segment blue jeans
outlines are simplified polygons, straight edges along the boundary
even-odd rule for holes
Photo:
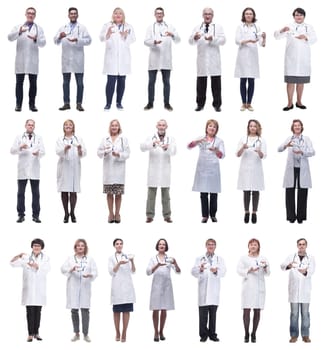
[[[116,100],[116,104],[121,104],[125,89],[125,84],[126,76],[114,75],[107,75],[106,92],[106,105],[110,106],[111,105],[116,83],[117,82],[116,92],[117,94]]]
[[[34,179],[29,179],[30,182],[32,194],[32,207],[33,217],[38,218],[40,213],[40,197],[39,186],[40,180]],[[25,216],[25,191],[28,179],[23,179],[18,181],[17,206],[17,211],[19,216]]]
[[[170,91],[170,75],[171,71],[169,70],[162,69],[161,71],[163,83],[163,84],[164,106],[169,105]],[[149,76],[148,91],[148,103],[152,105],[153,105],[155,93],[155,87],[157,72],[157,70],[149,70],[148,72]]]
[[[63,99],[65,104],[69,104],[70,102],[70,87],[71,73],[63,73]],[[77,97],[76,102],[77,104],[81,104],[83,99],[83,92],[84,88],[83,81],[83,73],[75,73],[75,78],[77,86]]]
[[[254,94],[255,82],[254,78],[240,78],[240,91],[243,105],[244,104],[251,104],[252,100]]]
[[[300,309],[301,317],[301,335],[302,337],[307,336],[309,336],[310,320],[309,307],[309,303],[291,303],[290,305],[291,309],[290,318],[290,336],[293,337],[298,337],[299,335],[299,323],[298,325],[299,317],[299,311]]]

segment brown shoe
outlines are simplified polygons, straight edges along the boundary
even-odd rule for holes
[[[80,111],[84,111],[84,109],[80,103],[78,103],[76,107],[77,110]]]
[[[59,108],[60,111],[68,110],[71,109],[70,104],[65,103],[62,107]]]
[[[304,342],[309,343],[311,342],[311,338],[310,340],[309,336],[303,336],[302,339]]]
[[[171,218],[170,217],[166,217],[165,216],[164,221],[168,223],[172,223],[173,222]]]
[[[147,217],[146,222],[147,223],[151,223],[153,220],[153,218],[149,217]]]
[[[288,341],[291,343],[293,343],[297,342],[297,337],[290,337],[292,338]]]

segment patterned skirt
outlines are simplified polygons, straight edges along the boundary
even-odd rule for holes
[[[103,193],[114,195],[120,195],[124,194],[124,184],[114,184],[108,185],[104,184],[103,187]]]

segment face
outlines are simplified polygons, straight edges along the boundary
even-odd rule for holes
[[[32,23],[34,20],[36,16],[36,12],[32,9],[28,9],[25,14],[27,22]]]
[[[300,255],[305,255],[307,246],[307,244],[305,240],[301,240],[297,243],[298,253]]]
[[[78,242],[76,245],[75,250],[76,254],[81,255],[85,254],[85,244],[82,242]]]
[[[210,9],[206,9],[205,11],[204,9],[203,15],[204,23],[209,24],[211,23],[214,15],[213,14],[212,10]]]
[[[258,243],[253,241],[253,242],[250,243],[248,247],[250,253],[255,254],[257,254],[259,249],[259,247]]]
[[[293,130],[294,134],[301,134],[302,128],[300,122],[295,122],[293,125]]]
[[[40,244],[33,244],[32,249],[33,254],[36,256],[38,256],[40,253],[42,249]]]
[[[113,121],[110,125],[110,134],[113,135],[117,135],[119,131],[120,127],[119,123],[117,121]]]
[[[256,135],[257,131],[257,124],[254,122],[250,122],[249,127],[249,133],[252,135]]]
[[[303,15],[297,12],[295,12],[294,17],[295,22],[299,24],[303,23],[304,22],[304,18],[305,18]]]
[[[160,252],[164,253],[166,249],[166,242],[164,240],[160,240],[158,244],[158,252]]]
[[[114,10],[113,17],[113,22],[118,24],[123,23],[123,12],[120,10],[116,10],[115,12]]]
[[[26,132],[30,134],[33,133],[35,127],[35,123],[32,121],[30,120],[25,124]]]
[[[216,244],[214,242],[210,241],[208,241],[206,245],[207,250],[208,254],[213,255],[216,248]]]
[[[159,136],[160,135],[164,135],[166,131],[167,127],[167,123],[165,121],[161,120],[157,123],[157,128]]]
[[[121,240],[117,240],[114,245],[114,246],[116,250],[116,252],[121,253],[123,248],[123,242]]]
[[[73,133],[73,123],[69,121],[68,121],[64,123],[64,131],[66,134],[70,134]]]
[[[68,17],[72,23],[76,22],[78,17],[78,12],[74,10],[73,10],[69,12]]]
[[[160,10],[156,10],[155,13],[155,17],[157,22],[162,22],[164,17],[164,12]]]
[[[246,24],[247,23],[252,23],[253,19],[254,16],[252,11],[250,10],[246,10],[244,14]]]
[[[207,128],[207,132],[206,130],[208,136],[213,137],[215,136],[217,132],[217,128],[215,124],[213,123],[209,123],[211,124],[208,124]]]

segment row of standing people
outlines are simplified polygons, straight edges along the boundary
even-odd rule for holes
[[[94,259],[88,256],[88,245],[84,239],[78,239],[74,246],[74,255],[68,258],[62,266],[61,271],[67,278],[67,308],[71,310],[74,335],[72,341],[80,340],[79,310],[81,310],[82,324],[82,331],[85,341],[90,342],[90,338],[88,334],[89,326],[89,314],[91,294],[91,284],[97,276],[97,267]],[[206,241],[206,253],[197,257],[191,271],[193,276],[198,279],[199,333],[201,342],[205,342],[208,338],[212,341],[219,341],[216,331],[216,315],[220,300],[220,279],[226,275],[226,266],[223,258],[215,253],[216,241],[211,238]],[[242,299],[243,319],[245,334],[244,341],[256,343],[256,333],[259,323],[261,310],[264,309],[265,297],[265,284],[264,277],[270,275],[270,267],[267,258],[260,254],[260,241],[254,238],[248,241],[248,254],[241,257],[238,263],[237,272],[242,278]],[[309,333],[310,324],[309,309],[311,286],[311,278],[315,269],[315,262],[314,257],[306,253],[307,243],[306,239],[302,238],[297,241],[297,252],[289,255],[281,265],[281,270],[289,270],[289,300],[291,308],[290,321],[290,342],[296,342],[299,335],[299,310],[301,313],[301,335],[304,342],[310,342]],[[46,276],[50,268],[49,259],[42,251],[44,247],[44,241],[38,238],[32,241],[31,245],[32,251],[31,255],[23,253],[14,256],[11,261],[12,266],[23,268],[23,285],[22,304],[26,306],[27,312],[28,334],[27,341],[42,340],[39,333],[41,310],[46,303]],[[180,274],[181,270],[175,258],[167,255],[169,248],[166,239],[158,239],[155,248],[157,252],[150,260],[146,271],[148,276],[153,274],[150,298],[150,309],[153,313],[154,341],[165,340],[164,328],[167,316],[167,311],[175,309],[171,273],[171,269]],[[113,242],[116,252],[109,259],[109,272],[112,277],[111,292],[111,301],[113,305],[114,321],[116,333],[115,340],[125,342],[129,320],[135,301],[135,293],[132,279],[132,275],[135,271],[134,254],[125,254],[123,250],[123,240],[117,237]],[[250,334],[250,315],[252,308],[254,312],[252,332]],[[123,326],[120,332],[121,314]]]
[[[283,185],[286,190],[286,219],[293,224],[296,220],[299,224],[307,219],[307,204],[308,190],[312,185],[308,158],[315,154],[310,138],[303,134],[304,128],[301,120],[294,119],[291,126],[291,134],[278,148],[279,153],[288,150],[288,155]],[[221,190],[220,160],[225,157],[224,141],[217,136],[219,125],[216,120],[209,119],[205,127],[205,134],[188,143],[188,149],[199,147],[199,154],[192,191],[200,192],[202,223],[207,223],[210,217],[213,222],[217,222],[218,194]],[[166,120],[162,119],[157,122],[155,133],[147,138],[140,146],[141,150],[149,152],[148,178],[147,183],[148,189],[146,207],[146,222],[151,223],[154,219],[157,188],[161,188],[162,209],[164,220],[168,223],[172,223],[170,199],[171,158],[176,152],[176,141],[167,131],[168,125]],[[236,155],[241,158],[237,188],[243,191],[244,209],[244,223],[256,223],[260,191],[264,190],[264,178],[262,162],[267,153],[265,140],[261,137],[262,131],[261,125],[255,118],[248,121],[246,134],[239,142]],[[115,119],[110,122],[108,135],[103,138],[97,152],[98,156],[103,159],[103,193],[107,195],[108,223],[121,223],[120,213],[122,198],[124,193],[126,162],[130,154],[128,139],[123,135],[119,121]],[[80,190],[81,158],[87,154],[83,140],[75,134],[75,126],[73,120],[65,120],[63,127],[64,135],[57,140],[56,152],[59,157],[57,169],[57,188],[61,195],[64,212],[64,223],[76,222],[75,210],[77,199],[77,194]],[[34,133],[35,124],[34,120],[28,119],[25,126],[26,130],[23,134],[17,136],[10,152],[18,155],[18,186],[17,203],[18,223],[25,221],[25,191],[28,180],[31,180],[32,196],[33,221],[40,223],[39,183],[40,179],[40,159],[45,153],[41,136]],[[252,213],[249,207],[252,200]],[[296,206],[296,188],[298,193]]]
[[[214,10],[206,7],[202,12],[203,22],[195,27],[188,43],[197,46],[197,54],[196,111],[200,111],[204,108],[206,100],[207,78],[211,76],[211,83],[213,99],[213,107],[217,112],[221,112],[221,67],[220,46],[224,45],[226,40],[222,26],[213,22]],[[101,31],[100,38],[106,45],[103,74],[107,75],[106,92],[106,104],[104,110],[111,110],[116,85],[116,106],[119,111],[123,109],[122,101],[125,89],[125,80],[131,69],[131,59],[130,46],[135,40],[134,28],[125,21],[124,11],[117,7],[113,12],[111,21],[104,25]],[[310,82],[310,45],[316,41],[316,35],[312,26],[304,22],[306,12],[301,8],[296,8],[293,12],[294,23],[287,25],[275,32],[275,39],[287,38],[285,61],[285,81],[287,85],[288,105],[282,109],[287,112],[294,107],[293,100],[295,85],[297,92],[297,108],[306,109],[302,102],[304,84]],[[46,45],[43,29],[34,22],[36,9],[31,7],[26,9],[26,23],[15,26],[8,36],[9,41],[17,40],[16,65],[16,111],[22,111],[24,77],[28,74],[30,83],[29,98],[29,110],[36,112],[37,108],[35,104],[39,57],[38,48]],[[69,23],[59,28],[54,40],[57,45],[62,44],[63,104],[60,110],[70,110],[70,84],[71,74],[75,74],[77,86],[76,109],[84,112],[83,106],[84,46],[91,44],[91,38],[85,26],[78,22],[78,9],[72,6],[68,11]],[[144,109],[149,110],[154,107],[155,85],[157,72],[161,71],[164,88],[164,107],[169,111],[174,110],[170,104],[170,76],[172,68],[172,43],[178,43],[180,38],[175,28],[164,21],[164,8],[158,7],[154,12],[156,21],[148,27],[144,42],[150,49],[148,72],[149,77],[148,90],[148,102]],[[253,111],[252,102],[255,85],[255,78],[259,78],[258,43],[264,48],[266,41],[266,35],[256,23],[257,19],[253,8],[248,7],[243,10],[241,22],[236,31],[236,43],[239,47],[236,63],[235,76],[240,78],[240,90],[242,101],[241,110]]]

